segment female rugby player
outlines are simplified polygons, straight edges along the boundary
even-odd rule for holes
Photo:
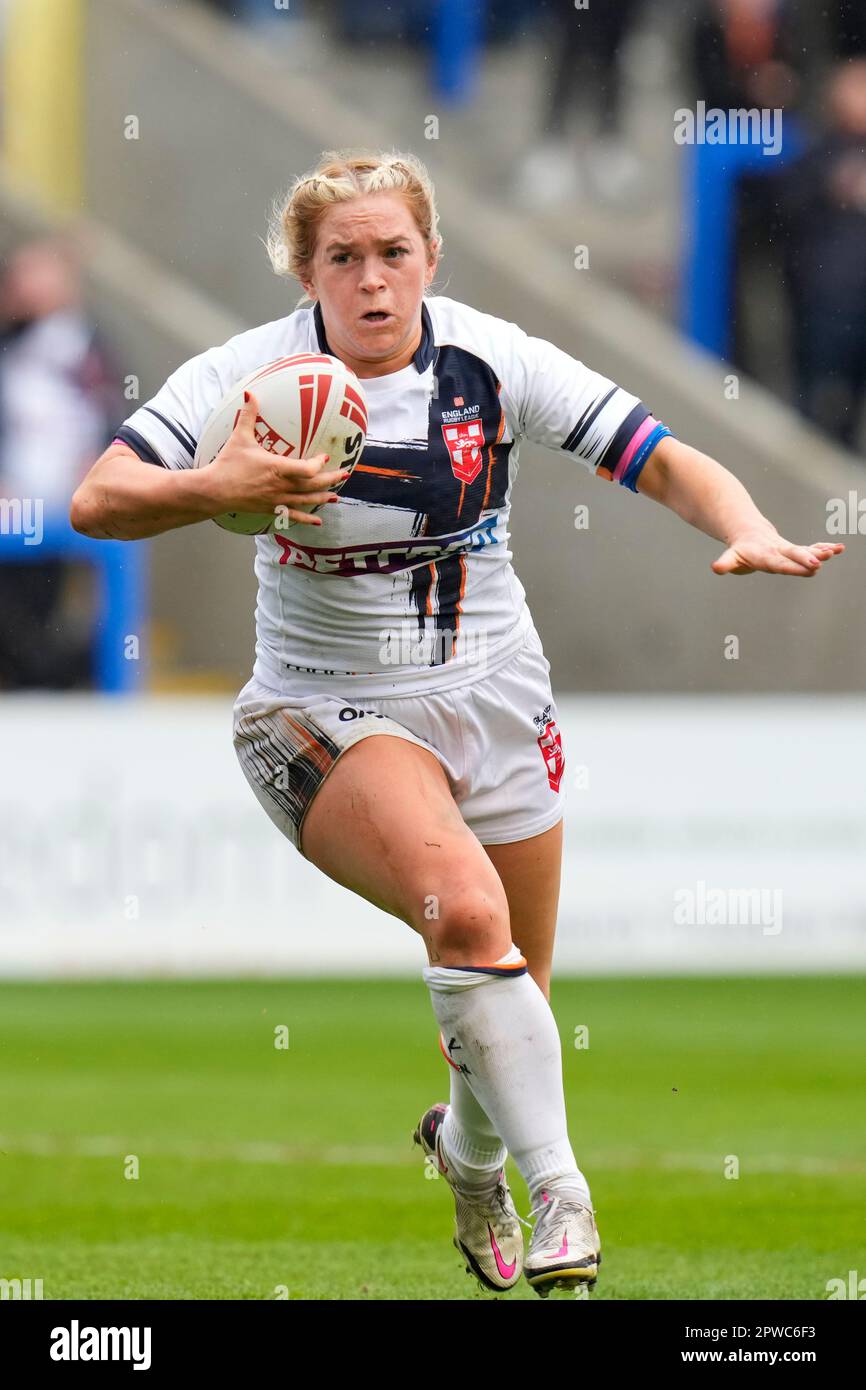
[[[427,294],[442,250],[433,190],[424,166],[412,156],[330,153],[294,185],[270,227],[269,250],[274,270],[298,278],[310,303],[187,361],[124,425],[72,498],[72,525],[91,537],[142,538],[231,512],[288,508],[289,526],[256,539],[257,637],[254,673],[235,705],[235,744],[243,770],[263,808],[303,855],[331,878],[405,922],[425,940],[427,982],[450,1075],[450,1102],[427,1109],[413,1136],[452,1187],[456,1203],[456,1243],[479,1280],[497,1291],[511,1288],[523,1273],[540,1292],[594,1282],[601,1255],[589,1187],[568,1141],[560,1041],[548,998],[560,879],[563,757],[547,661],[510,559],[508,516],[521,436],[570,454],[596,474],[665,505],[724,546],[714,573],[811,576],[842,544],[793,545],[760,513],[739,481],[715,461],[674,438],[638,399],[546,341],[463,303]],[[346,475],[313,460],[279,458],[256,443],[256,398],[249,398],[227,443],[210,467],[192,469],[196,441],[214,406],[236,381],[265,363],[294,352],[332,353],[363,379],[370,425],[362,458],[338,496],[330,490]],[[508,1150],[526,1181],[535,1220],[528,1252],[502,1167]]]

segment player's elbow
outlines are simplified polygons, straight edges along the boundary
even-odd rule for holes
[[[83,535],[94,537],[99,535],[92,491],[86,481],[79,485],[71,499],[69,515],[70,524],[75,531]]]
[[[79,486],[73,495],[70,505],[69,518],[72,528],[80,534],[95,539],[125,539],[114,525],[108,525],[105,513],[105,501],[87,477]]]
[[[108,449],[94,464],[79,484],[71,499],[69,514],[70,524],[76,532],[95,539],[125,539],[120,524],[120,518],[114,515],[112,500],[116,493],[116,476],[115,449]]]
[[[80,485],[72,496],[69,513],[69,520],[72,527],[76,532],[85,535],[89,535],[90,517],[90,510],[84,485]]]

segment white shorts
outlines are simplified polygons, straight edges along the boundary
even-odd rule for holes
[[[319,787],[342,753],[365,736],[395,735],[428,749],[440,761],[463,819],[482,844],[510,843],[540,834],[561,820],[564,800],[564,755],[549,678],[549,666],[534,626],[522,648],[501,668],[469,684],[444,692],[430,692],[404,697],[353,698],[317,693],[298,698],[281,695],[252,678],[238,696],[234,708],[234,745],[245,776],[266,813],[300,851],[303,819]]]

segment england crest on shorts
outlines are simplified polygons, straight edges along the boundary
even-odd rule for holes
[[[546,765],[549,784],[553,791],[559,792],[561,779],[564,768],[564,756],[562,745],[561,734],[555,721],[550,716],[551,708],[548,704],[540,716],[533,716],[533,722],[541,732],[537,741]]]
[[[477,477],[481,470],[483,461],[484,437],[483,426],[481,420],[471,420],[442,425],[443,434],[449,453],[453,474],[459,481],[470,485]]]

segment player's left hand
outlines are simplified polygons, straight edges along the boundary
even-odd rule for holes
[[[711,564],[715,574],[749,574],[757,571],[802,577],[810,577],[819,571],[823,563],[846,549],[843,543],[817,542],[807,546],[794,544],[786,540],[773,529],[743,533]]]

